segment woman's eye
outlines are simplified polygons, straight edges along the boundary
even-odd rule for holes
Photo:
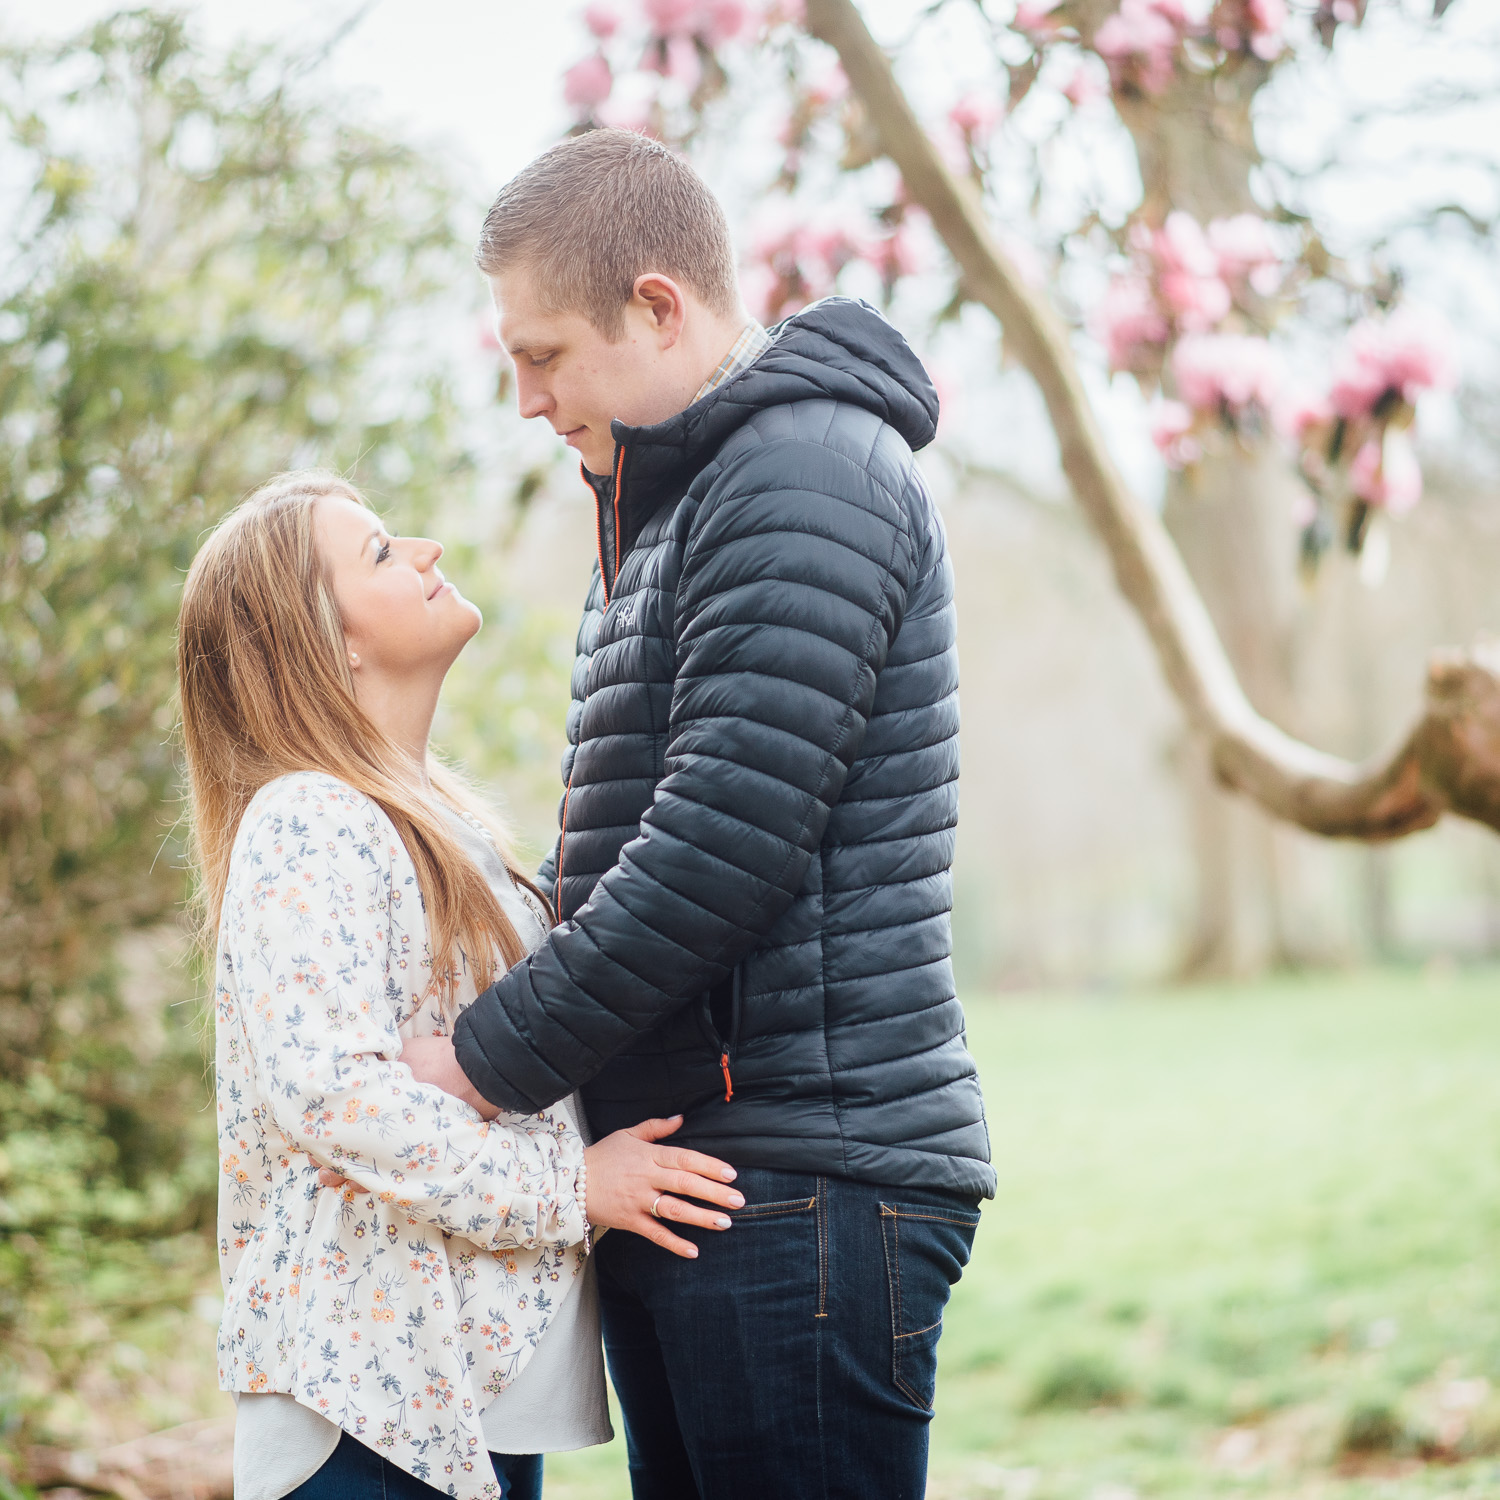
[[[384,562],[390,557],[392,549],[389,540],[381,545],[377,553],[377,564]]]

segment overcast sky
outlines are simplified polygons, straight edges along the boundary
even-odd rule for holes
[[[333,33],[343,21],[365,11],[354,31],[336,48],[326,71],[331,83],[365,97],[375,118],[389,123],[404,139],[449,153],[476,174],[476,197],[489,198],[501,183],[567,127],[557,81],[562,68],[584,49],[585,38],[573,5],[557,0],[379,0],[367,7],[358,0],[254,0],[179,0],[176,8],[189,12],[210,44],[225,45],[240,37],[314,44]],[[122,7],[101,0],[0,0],[4,31],[13,37],[62,36]]]

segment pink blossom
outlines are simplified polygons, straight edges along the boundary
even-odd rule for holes
[[[1371,505],[1383,508],[1392,515],[1405,514],[1418,503],[1422,494],[1422,475],[1414,452],[1404,432],[1388,428],[1383,441],[1372,438],[1361,446],[1351,465],[1349,479],[1352,492]]]
[[[580,61],[567,70],[563,76],[563,95],[566,103],[581,113],[590,114],[609,97],[613,86],[613,79],[609,63],[603,55],[596,54]]]
[[[746,264],[740,272],[740,286],[745,305],[760,321],[767,324],[777,321],[783,310],[784,304],[782,297],[783,280],[764,262]]]
[[[1149,94],[1160,93],[1170,84],[1180,43],[1190,24],[1178,0],[1122,0],[1119,11],[1107,17],[1095,33],[1093,47],[1106,62],[1115,88],[1134,86]]]
[[[810,219],[798,219],[791,205],[781,201],[763,212],[759,228],[752,237],[750,257],[752,267],[763,267],[769,276],[757,275],[763,305],[772,317],[833,292],[838,273],[853,259],[867,259],[879,265],[883,254],[896,257],[905,253],[904,246],[886,250],[857,224],[850,225],[848,210],[830,208]],[[895,269],[895,260],[887,262]]]
[[[1162,296],[1180,328],[1188,332],[1206,332],[1217,324],[1231,308],[1230,290],[1219,274],[1219,261],[1197,221],[1186,212],[1176,211],[1168,216],[1162,228],[1153,236],[1153,248],[1159,269],[1158,276]]]
[[[1402,309],[1384,319],[1365,318],[1351,330],[1344,350],[1336,364],[1329,400],[1338,415],[1350,421],[1377,415],[1381,406],[1395,399],[1413,406],[1422,390],[1450,389],[1456,376],[1446,327],[1433,318],[1424,318],[1410,309]]]
[[[665,76],[679,82],[689,94],[696,88],[702,76],[702,67],[696,44],[690,36],[678,34],[668,37],[665,44],[662,70]]]
[[[1153,414],[1151,438],[1169,467],[1180,468],[1201,457],[1201,446],[1192,435],[1195,419],[1193,412],[1182,402],[1167,400],[1158,404]]]
[[[1076,108],[1081,108],[1107,95],[1106,85],[1087,61],[1081,61],[1061,88],[1062,95]]]
[[[750,7],[741,0],[707,0],[704,10],[702,34],[706,43],[711,47],[716,47],[736,38],[745,30],[750,19]]]
[[[837,59],[833,59],[823,70],[808,80],[806,87],[806,95],[810,103],[817,107],[823,107],[846,96],[849,88],[847,77]]]
[[[913,274],[922,269],[924,259],[921,249],[909,225],[900,222],[889,235],[875,240],[861,252],[878,270],[884,282],[889,286],[902,277]]]
[[[1183,34],[1190,30],[1193,24],[1188,14],[1184,0],[1148,0],[1149,7]]]
[[[584,23],[591,34],[599,41],[606,41],[614,35],[620,24],[619,15],[610,7],[601,3],[589,4],[584,13]]]
[[[1058,24],[1051,14],[1060,0],[1020,0],[1012,24],[1015,30],[1028,34],[1054,30]]]
[[[1009,257],[1023,280],[1034,289],[1043,290],[1047,287],[1049,278],[1049,264],[1033,243],[1017,234],[1001,229],[996,232],[1001,248]]]
[[[1261,216],[1251,213],[1243,213],[1232,217],[1215,219],[1207,226],[1206,241],[1217,260],[1219,273],[1226,278],[1247,278],[1258,268],[1268,265],[1279,265],[1280,257],[1269,226]]]
[[[1326,427],[1334,421],[1334,413],[1327,397],[1302,389],[1286,395],[1276,413],[1276,427],[1301,446],[1305,445],[1316,429]]]
[[[1113,278],[1091,320],[1095,333],[1105,345],[1110,368],[1114,370],[1142,370],[1153,366],[1170,333],[1168,321],[1156,303],[1149,285],[1137,275],[1124,275]]]
[[[693,33],[697,29],[699,0],[641,0],[641,9],[654,35],[660,38]]]
[[[1191,214],[1178,209],[1168,215],[1161,229],[1152,236],[1151,247],[1163,271],[1176,272],[1204,278],[1218,276],[1219,261],[1202,228]]]
[[[1174,351],[1172,365],[1179,396],[1189,407],[1202,412],[1221,412],[1235,418],[1255,407],[1268,415],[1275,407],[1281,374],[1278,360],[1266,339],[1251,336],[1195,334],[1182,338]]]
[[[986,138],[991,134],[1003,116],[1004,110],[999,100],[987,93],[969,92],[960,98],[949,111],[949,121],[962,136],[969,140]]]
[[[1288,20],[1288,11],[1285,0],[1248,0],[1247,10],[1251,31],[1251,51],[1264,60],[1271,60],[1280,54],[1284,46],[1283,32]]]

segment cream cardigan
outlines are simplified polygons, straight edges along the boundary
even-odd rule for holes
[[[403,1039],[447,1030],[437,1003],[420,1004],[431,975],[415,870],[392,824],[372,801],[330,776],[308,773],[278,778],[256,794],[237,832],[219,930],[216,993],[216,1072],[221,1170],[219,1250],[227,1301],[219,1335],[219,1377],[224,1390],[288,1392],[427,1484],[463,1500],[498,1498],[479,1426],[479,1412],[523,1369],[586,1254],[582,1141],[570,1124],[550,1112],[484,1122],[468,1107],[415,1079],[399,1059]],[[334,1165],[358,1185],[339,1194],[316,1187],[321,1165]]]

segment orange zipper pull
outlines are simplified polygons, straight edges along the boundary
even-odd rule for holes
[[[724,1098],[726,1102],[732,1100],[734,1092],[730,1070],[729,1054],[726,1050],[721,1055],[721,1068],[724,1078],[726,1089]]]

